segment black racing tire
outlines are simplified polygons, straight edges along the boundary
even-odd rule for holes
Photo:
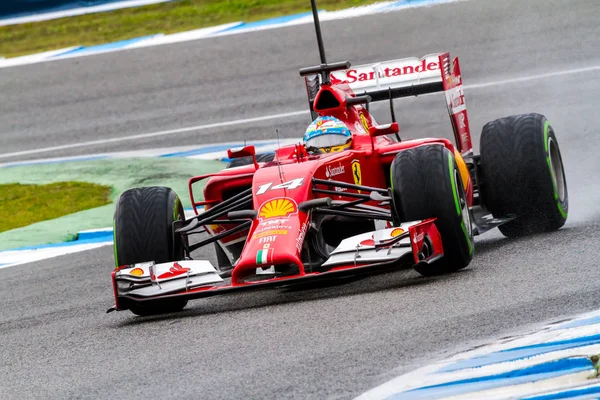
[[[226,168],[231,168],[243,166],[252,164],[252,157],[243,157],[234,159],[228,164]],[[256,158],[257,162],[270,162],[274,160],[275,153],[263,153],[261,154],[256,154]]]
[[[480,143],[482,183],[481,194],[484,207],[495,217],[517,216],[512,220],[498,227],[506,237],[516,237],[532,234],[557,230],[564,225],[568,216],[568,195],[566,179],[559,146],[554,132],[548,121],[543,115],[532,113],[501,118],[488,123],[483,127]]]
[[[151,261],[158,263],[163,263],[182,260],[185,254],[183,244],[178,236],[174,239],[172,229],[173,221],[185,218],[182,204],[179,198],[172,189],[164,187],[145,187],[126,190],[120,197],[117,203],[114,218],[114,254],[116,267]],[[186,306],[187,300],[174,299],[165,301],[154,301],[145,306],[135,306],[129,309],[135,314],[145,316],[180,311]]]
[[[436,218],[435,224],[441,236],[445,256],[431,264],[417,264],[414,269],[423,276],[430,276],[454,272],[466,267],[472,259],[474,246],[471,219],[465,192],[457,165],[452,153],[442,145],[425,145],[398,152],[391,165],[391,180],[395,208],[402,221],[407,222],[432,218]]]

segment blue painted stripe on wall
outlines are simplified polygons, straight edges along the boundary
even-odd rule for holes
[[[103,242],[112,241],[112,233],[108,239],[102,237],[94,238],[87,240],[77,240],[66,242],[57,243],[32,246],[28,246],[9,250],[4,250],[7,251],[12,251],[33,250],[50,248],[65,247],[78,245],[85,244],[102,243]],[[0,253],[4,252],[4,251],[0,251]]]
[[[113,240],[113,232],[112,228],[110,229],[103,230],[91,232],[80,232],[77,236],[76,241],[80,242],[80,243],[87,240],[104,239],[100,241],[108,241]]]
[[[160,157],[186,157],[190,156],[206,154],[214,152],[225,151],[231,148],[239,147],[243,146],[243,142],[239,144],[219,145],[208,146],[203,148],[186,151],[166,154],[159,156]]]
[[[575,397],[590,396],[589,398],[598,398],[600,393],[600,385],[596,384],[596,385],[583,388],[572,389],[559,392],[523,398],[520,400],[552,400],[567,399],[571,399]]]
[[[419,388],[395,394],[387,398],[390,400],[403,400],[439,398],[491,389],[506,386],[538,381],[589,370],[591,372],[595,371],[593,364],[589,359],[582,357],[559,360],[526,368],[498,374],[460,380],[434,385]]]
[[[155,37],[157,35],[152,35],[136,38],[115,42],[99,45],[85,47],[81,47],[67,51],[53,56],[53,58],[60,57],[67,55],[78,54],[83,54],[108,50],[118,49],[137,42]]]
[[[594,344],[600,341],[600,333],[595,335],[585,336],[568,339],[557,341],[541,343],[518,347],[510,349],[501,350],[501,352],[508,352],[520,350],[539,348],[548,347],[559,345],[578,344],[586,344],[584,343]]]
[[[514,361],[556,351],[569,349],[584,346],[596,344],[600,344],[600,335],[588,336],[558,341],[542,343],[509,349],[470,359],[463,360],[442,368],[437,372],[451,372],[469,368],[475,368],[502,362]]]
[[[400,0],[395,2],[384,7],[384,9],[391,9],[405,6],[410,5],[421,5],[430,3],[431,4],[436,4],[441,3],[444,1],[442,0]]]
[[[92,156],[88,157],[80,157],[71,159],[63,160],[37,161],[39,162],[24,161],[3,166],[5,168],[15,167],[20,166],[43,165],[61,163],[71,162],[86,161],[90,161],[110,158],[107,156]]]
[[[255,28],[265,26],[285,23],[301,18],[305,17],[313,14],[309,12],[304,13],[279,17],[253,22],[247,23],[243,23],[239,25],[234,27],[228,28],[217,33],[227,32],[241,29]]]
[[[242,143],[232,143],[234,144],[217,145],[209,146],[198,149],[180,152],[165,154],[158,157],[185,157],[205,154],[222,151],[225,151],[231,148],[242,147],[245,145]],[[277,144],[277,140],[272,142],[260,143],[247,143],[247,145],[253,145],[257,148]]]
[[[600,315],[588,318],[572,321],[563,323],[558,325],[552,328],[554,329],[551,330],[567,329],[577,327],[585,326],[589,325],[600,324]]]

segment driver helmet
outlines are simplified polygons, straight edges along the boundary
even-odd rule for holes
[[[352,134],[346,125],[340,120],[334,117],[328,116],[318,118],[311,123],[304,134],[303,141],[307,151],[311,152],[332,153],[342,151],[351,147],[352,143]]]

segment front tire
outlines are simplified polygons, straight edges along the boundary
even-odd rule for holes
[[[463,184],[453,154],[442,145],[425,145],[402,151],[397,154],[391,166],[391,174],[392,188],[396,210],[404,222],[436,218],[435,224],[441,235],[444,252],[444,258],[429,265],[416,265],[415,270],[425,276],[435,275],[457,271],[469,265],[473,255],[473,235],[470,214]]]
[[[174,191],[165,187],[145,187],[126,190],[120,197],[117,203],[114,218],[114,254],[116,266],[128,265],[151,261],[157,263],[163,263],[182,260],[184,256],[184,247],[179,236],[173,237],[173,221],[184,219],[184,213],[181,201]],[[174,299],[170,300],[153,301],[145,306],[136,306],[130,309],[134,314],[145,316],[180,311],[186,306],[187,300]]]
[[[483,183],[482,188],[482,198],[484,206],[496,217],[516,216],[515,219],[498,227],[506,237],[516,237],[531,234],[557,230],[565,224],[568,214],[568,194],[566,180],[560,150],[553,130],[548,121],[543,115],[532,113],[501,118],[488,123],[483,127],[480,143],[481,162]]]

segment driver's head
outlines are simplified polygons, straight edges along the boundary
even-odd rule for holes
[[[328,116],[318,118],[310,124],[305,133],[303,139],[307,151],[312,152],[332,153],[342,151],[351,147],[352,143],[352,134],[345,124],[340,119]]]

